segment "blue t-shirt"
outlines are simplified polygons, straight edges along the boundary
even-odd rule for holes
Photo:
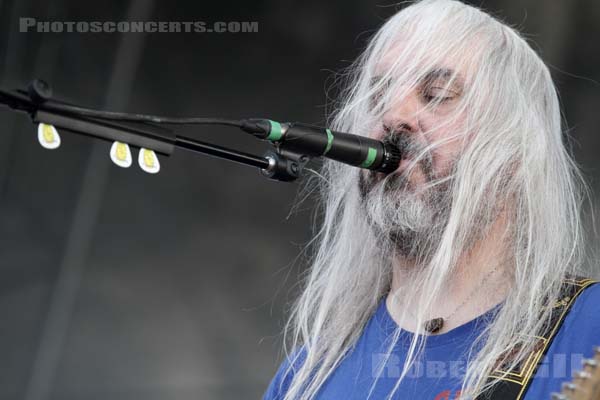
[[[386,358],[392,334],[397,325],[390,315],[384,297],[362,332],[361,337],[320,389],[316,398],[320,400],[349,399],[366,400],[373,384],[376,380],[370,399],[386,399],[400,376],[412,334],[402,329],[399,339],[390,356]],[[527,400],[550,399],[551,392],[559,392],[562,382],[571,380],[572,372],[581,369],[583,358],[592,358],[594,346],[600,346],[600,284],[594,284],[584,290],[576,300],[541,362],[523,398]],[[465,369],[467,353],[473,341],[498,310],[498,306],[484,314],[443,334],[429,336],[426,342],[423,355],[412,367],[394,395],[393,399],[452,400],[459,398],[459,392]],[[287,359],[281,365],[264,395],[263,400],[282,400],[293,377],[286,369],[291,361]],[[303,361],[304,352],[299,354],[294,362],[297,369]]]

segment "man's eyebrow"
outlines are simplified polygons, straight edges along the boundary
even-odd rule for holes
[[[380,97],[387,90],[390,85],[390,79],[387,79],[383,76],[375,76],[370,79],[369,85],[369,89],[371,90],[375,90],[373,97]]]
[[[439,68],[435,68],[430,71],[423,76],[420,81],[424,85],[429,85],[439,80],[447,81],[451,81],[452,85],[455,86],[462,87],[464,82],[462,76],[454,70],[450,68],[441,67]],[[385,77],[377,74],[370,79],[370,88],[380,83]],[[383,89],[390,84],[389,80],[386,82],[384,82]]]
[[[427,73],[422,79],[422,83],[426,85],[431,84],[437,80],[452,81],[453,85],[462,86],[463,81],[461,76],[452,69],[448,68],[435,68]]]
[[[370,86],[373,86],[381,82],[383,78],[383,76],[379,75],[375,75],[377,76],[373,76],[370,81]]]

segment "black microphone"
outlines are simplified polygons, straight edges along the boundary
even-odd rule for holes
[[[385,173],[391,173],[397,169],[401,159],[401,155],[397,146],[388,141],[380,141],[352,134],[331,131],[330,129],[298,123],[281,123],[267,119],[247,119],[241,121],[241,129],[259,138],[278,143],[280,148],[295,153],[312,157],[324,157],[354,166]]]

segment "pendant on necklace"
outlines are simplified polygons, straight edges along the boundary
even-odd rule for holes
[[[437,333],[443,327],[444,319],[440,317],[441,318],[436,318],[429,320],[425,322],[424,327],[425,331],[431,334]]]

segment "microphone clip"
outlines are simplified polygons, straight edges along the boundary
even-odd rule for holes
[[[284,182],[291,182],[296,180],[301,176],[305,166],[311,159],[309,156],[296,153],[285,149],[282,146],[278,146],[267,151],[264,156],[267,159],[269,163],[268,167],[261,170],[261,173],[265,176],[273,180]]]

